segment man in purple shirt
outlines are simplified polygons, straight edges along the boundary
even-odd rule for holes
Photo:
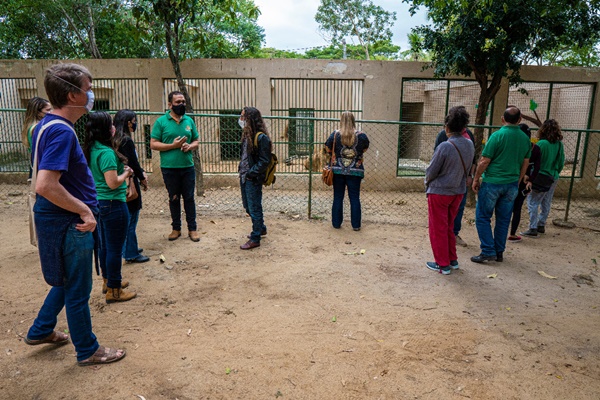
[[[108,363],[120,360],[125,356],[125,350],[106,348],[99,345],[92,329],[89,301],[92,284],[92,262],[95,243],[93,233],[96,228],[96,215],[98,211],[95,186],[92,176],[74,130],[74,123],[93,108],[92,76],[85,67],[75,64],[56,64],[46,70],[44,85],[49,99],[54,109],[37,125],[32,138],[32,158],[37,157],[38,167],[35,190],[37,194],[34,209],[40,261],[44,278],[52,287],[24,341],[29,345],[51,344],[56,346],[66,344],[69,338],[65,333],[55,330],[58,315],[65,307],[69,330],[77,355],[78,364],[82,366]]]

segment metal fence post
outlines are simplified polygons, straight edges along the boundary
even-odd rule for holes
[[[309,134],[309,139],[310,143],[309,148],[309,156],[308,163],[309,167],[308,192],[308,202],[307,209],[308,219],[312,219],[312,186],[313,166],[314,140],[314,130],[311,130]]]
[[[582,132],[579,130],[577,141],[572,170],[570,184],[567,198],[565,214],[564,221],[567,222],[568,218],[571,200],[574,183],[575,175],[575,171],[577,166],[579,150]]]

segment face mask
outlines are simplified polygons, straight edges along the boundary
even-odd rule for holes
[[[131,124],[131,128],[133,132],[135,132],[137,128],[137,122],[135,122]]]
[[[179,105],[172,105],[172,111],[177,115],[181,116],[185,115],[186,111],[186,106],[185,104],[181,104]]]
[[[238,121],[239,126],[243,129],[245,128],[246,124],[246,122],[240,118]]]
[[[86,92],[87,98],[87,102],[85,106],[83,107],[86,109],[88,113],[91,112],[92,109],[94,105],[95,96],[92,90],[88,90],[90,91]]]

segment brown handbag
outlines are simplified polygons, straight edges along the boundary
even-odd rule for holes
[[[335,143],[337,134],[334,131],[334,137],[332,149],[332,152],[329,164],[323,167],[322,174],[322,182],[328,186],[332,186],[333,184],[333,171],[331,170],[331,166],[335,161]]]
[[[139,197],[139,193],[136,189],[132,176],[130,176],[127,181],[127,187],[126,202],[129,202],[138,198]]]

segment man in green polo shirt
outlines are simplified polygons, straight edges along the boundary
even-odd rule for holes
[[[481,263],[488,261],[503,261],[503,253],[505,248],[514,201],[517,195],[519,183],[523,178],[528,165],[531,152],[530,138],[517,126],[521,121],[521,112],[517,107],[509,106],[502,117],[503,127],[491,135],[483,149],[482,156],[477,167],[472,187],[477,194],[476,217],[476,226],[480,241],[481,254],[470,258],[472,262]],[[494,230],[492,233],[491,220],[494,211],[496,218]]]
[[[163,179],[169,195],[169,205],[172,221],[172,232],[168,235],[168,240],[175,240],[181,236],[181,196],[183,199],[186,220],[190,239],[197,243],[200,239],[197,231],[196,216],[196,208],[194,196],[195,186],[195,172],[192,151],[198,148],[199,142],[199,135],[193,119],[185,115],[186,107],[186,102],[183,94],[177,90],[168,94],[168,110],[165,115],[159,118],[155,123],[152,130],[150,144],[151,148],[160,152],[161,168]]]

